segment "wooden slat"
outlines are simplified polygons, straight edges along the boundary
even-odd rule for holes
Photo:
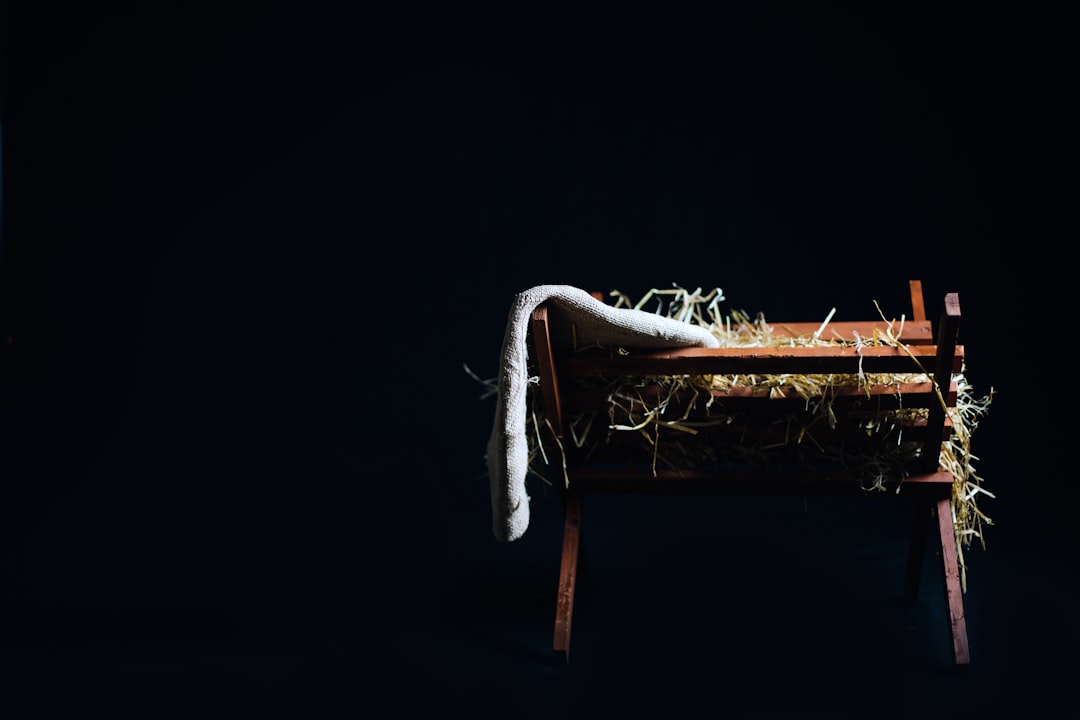
[[[647,467],[603,467],[592,465],[569,470],[570,486],[580,493],[630,493],[732,495],[773,495],[777,494],[853,496],[867,494],[860,478],[850,473],[836,471],[824,472],[747,469],[719,470],[715,472],[658,470],[654,477]],[[889,480],[884,484],[888,492],[871,491],[873,495],[888,495],[900,485],[900,492],[912,497],[951,498],[953,476],[949,472],[940,472]]]
[[[564,495],[565,517],[559,584],[556,605],[556,615],[553,647],[555,652],[562,655],[564,660],[568,662],[574,601],[580,545],[582,498],[580,492],[569,492]]]
[[[819,335],[822,340],[840,340],[850,342],[858,338],[865,340],[872,340],[876,334],[887,335],[891,333],[897,341],[907,344],[930,344],[934,341],[931,324],[924,319],[920,322],[908,320],[889,323],[882,321],[848,321],[830,322]],[[771,329],[773,337],[788,338],[812,338],[821,328],[821,322],[779,322],[766,324]]]
[[[950,293],[946,295],[939,326],[939,331],[936,345],[938,354],[934,368],[935,380],[940,387],[948,387],[953,372],[959,372],[948,360],[963,353],[958,351],[954,353],[954,348],[961,348],[957,343],[961,313],[957,293]],[[943,427],[947,414],[945,408],[940,402],[929,407],[928,428]],[[937,467],[939,453],[937,452],[939,448],[928,445],[923,452],[924,470],[931,471]]]
[[[888,398],[915,398],[915,405],[904,405],[910,407],[921,407],[917,398],[934,393],[934,384],[929,382],[915,383],[873,384],[866,387],[858,386],[840,386],[829,388],[825,394],[832,400],[843,398],[850,398],[866,400],[870,403],[886,402]],[[741,386],[723,390],[714,390],[711,394],[717,400],[733,400],[737,398],[761,398],[774,401],[787,399],[806,403],[805,399],[801,397],[792,389],[774,391],[770,388]],[[950,381],[950,394],[955,395],[958,389],[956,383]]]
[[[912,319],[915,323],[920,325],[926,321],[926,316],[922,288],[922,284],[920,280],[912,280],[908,282],[912,305]]]
[[[941,543],[943,568],[945,577],[945,591],[955,663],[959,666],[969,665],[970,661],[967,637],[965,612],[963,604],[962,591],[951,507],[951,500],[946,498],[937,501],[936,510]]]
[[[550,338],[547,306],[541,305],[534,310],[531,317],[531,337],[539,371],[541,393],[546,414],[554,429],[555,434],[561,439],[564,434],[563,416],[558,376],[555,369],[555,362]]]
[[[735,374],[836,373],[855,374],[861,369],[866,373],[895,373],[934,372],[937,350],[936,346],[912,346],[905,349],[891,346],[867,347],[825,347],[680,348],[657,350],[625,350],[625,354],[607,351],[587,351],[560,359],[560,371],[564,377]],[[948,366],[954,373],[963,370],[963,346],[957,345]]]

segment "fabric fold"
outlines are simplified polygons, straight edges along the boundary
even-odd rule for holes
[[[539,285],[517,294],[510,309],[502,346],[497,383],[496,411],[486,457],[490,480],[493,531],[497,541],[510,542],[523,536],[529,525],[530,500],[526,486],[529,449],[526,435],[528,372],[528,333],[531,314],[542,303],[549,303],[553,321],[574,329],[574,337],[578,347],[593,345],[630,348],[699,347],[719,347],[719,340],[706,328],[641,310],[609,306],[582,289],[567,285]],[[556,347],[569,347],[569,338],[557,333],[551,340]]]

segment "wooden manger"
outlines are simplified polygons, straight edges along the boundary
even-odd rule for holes
[[[722,347],[639,350],[620,348],[563,348],[552,340],[554,320],[546,303],[533,310],[529,331],[539,382],[535,402],[553,450],[545,453],[546,476],[561,492],[565,516],[552,648],[568,661],[583,522],[583,496],[593,493],[666,493],[852,495],[874,489],[899,491],[916,502],[903,589],[910,603],[916,599],[928,535],[939,545],[953,659],[959,667],[970,663],[963,599],[963,533],[957,515],[972,512],[959,496],[978,478],[964,477],[951,450],[961,431],[957,407],[965,350],[958,340],[961,312],[957,294],[947,294],[936,332],[926,317],[920,281],[910,281],[911,318],[900,322],[880,319],[831,324],[795,322],[757,325],[742,317],[746,332],[769,332],[770,341]],[[819,382],[811,389],[799,388],[797,378]]]

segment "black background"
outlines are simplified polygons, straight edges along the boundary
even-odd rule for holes
[[[4,22],[2,313],[3,337],[3,677],[38,703],[143,706],[156,712],[225,698],[239,708],[330,705],[414,717],[606,716],[644,708],[743,717],[979,717],[1000,707],[1052,717],[1077,703],[1076,483],[1063,459],[1069,432],[1038,372],[1059,373],[1056,335],[1070,307],[1063,213],[1065,54],[1059,18],[975,8],[674,4],[669,5],[361,8],[333,12],[277,5],[205,12],[183,7],[6,10]],[[937,576],[930,575],[917,608],[896,608],[908,520],[899,510],[854,511],[843,503],[612,501],[589,515],[591,581],[580,592],[573,661],[566,668],[548,658],[559,548],[558,507],[550,494],[534,488],[533,524],[524,539],[503,546],[492,539],[483,454],[495,406],[464,368],[492,378],[513,294],[547,282],[639,295],[658,286],[721,287],[731,306],[783,320],[850,319],[907,312],[907,280],[921,278],[934,319],[946,292],[959,292],[970,381],[996,397],[974,440],[992,519],[987,550],[969,549],[968,617],[973,667],[953,673]]]

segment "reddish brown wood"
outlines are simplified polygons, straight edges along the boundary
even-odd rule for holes
[[[585,466],[570,469],[570,485],[582,493],[628,493],[738,495],[773,495],[777,494],[850,496],[865,495],[895,496],[898,484],[900,493],[907,497],[936,499],[951,497],[953,477],[949,472],[938,472],[901,479],[891,478],[885,484],[886,492],[865,489],[859,478],[849,473],[798,470],[765,472],[751,468],[710,471],[668,470],[658,469],[654,475],[651,470],[638,467]]]
[[[553,645],[554,651],[562,655],[567,662],[569,661],[570,640],[580,543],[582,494],[576,491],[565,493],[564,498],[565,516],[560,574],[556,606],[555,631]]]
[[[940,321],[937,342],[937,357],[934,369],[935,383],[942,388],[950,387],[953,373],[962,371],[962,367],[956,368],[956,358],[960,354],[957,342],[960,322],[960,309],[958,297],[954,292],[946,296]],[[924,471],[931,471],[937,468],[939,461],[940,445],[933,441],[935,428],[943,428],[947,415],[946,408],[942,402],[930,404],[927,422],[928,434],[923,454]]]
[[[962,667],[970,663],[963,598],[951,505],[950,499],[942,499],[936,502],[936,510],[942,553],[942,559],[945,578],[945,591],[955,664]]]
[[[912,346],[905,349],[891,346],[861,347],[822,346],[818,347],[796,347],[710,348],[692,347],[657,350],[587,351],[563,359],[559,370],[563,377],[676,375],[817,373],[859,373],[860,367],[864,373],[894,373],[933,372],[938,350],[933,346]],[[946,358],[948,368],[960,373],[963,366],[963,347],[956,345],[956,353]]]
[[[922,284],[920,280],[910,280],[909,284],[912,306],[912,319],[916,324],[921,325],[926,322],[926,318],[922,288]]]
[[[875,384],[868,386],[838,386],[827,390],[828,397],[834,401],[843,398],[865,399],[873,396],[875,404],[888,402],[890,398],[903,398],[903,407],[924,407],[917,398],[933,394],[933,384],[929,382],[919,383]],[[775,402],[785,400],[791,400],[805,404],[806,400],[792,390],[775,390],[765,387],[752,387],[741,386],[723,390],[712,390],[713,397],[718,400],[732,400],[738,398],[761,398]],[[957,390],[957,383],[950,383],[949,391],[954,397]]]
[[[561,440],[564,434],[563,416],[559,380],[555,370],[555,362],[550,337],[547,308],[542,305],[533,311],[531,319],[531,337],[533,341],[533,350],[537,360],[543,404],[545,412],[553,426],[554,433]]]
[[[828,323],[819,336],[825,340],[835,340],[854,341],[857,337],[867,341],[873,341],[879,334],[883,336],[891,334],[897,340],[906,344],[931,344],[933,340],[931,323],[924,320],[917,322],[909,319],[902,323],[898,320],[891,323],[880,321],[841,321]],[[779,323],[767,323],[771,329],[773,337],[810,338],[821,329],[821,322],[781,322]]]

